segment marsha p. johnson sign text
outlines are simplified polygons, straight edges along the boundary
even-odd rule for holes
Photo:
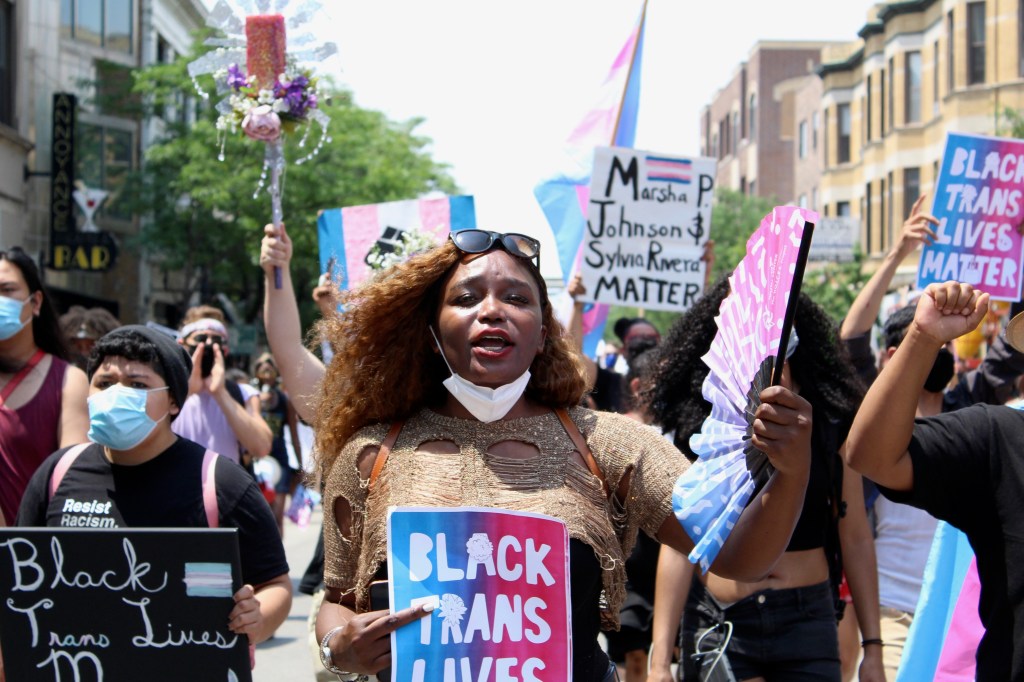
[[[701,259],[709,235],[715,171],[714,159],[686,158],[616,147],[597,147],[595,152],[582,254],[581,272],[589,301],[679,312],[690,308],[703,291],[705,264]]]
[[[1018,228],[1024,218],[1024,141],[950,133],[947,138],[932,211],[939,222],[936,242],[924,246],[919,263],[917,286],[922,289],[931,283],[952,280],[968,283],[990,294],[993,299],[1016,301],[1021,297],[1021,265],[1024,246]]]
[[[437,607],[427,616],[392,633],[392,679],[406,681],[504,680],[517,679],[523,682],[571,681],[571,627],[567,529],[561,520],[535,514],[469,507],[450,508],[391,508],[388,519],[388,562],[391,612],[430,602]]]

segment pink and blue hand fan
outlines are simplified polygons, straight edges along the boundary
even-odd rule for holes
[[[704,359],[710,371],[702,386],[702,395],[713,406],[699,433],[692,435],[689,445],[699,459],[677,480],[673,493],[673,507],[677,518],[696,545],[688,558],[707,572],[753,493],[767,481],[773,470],[767,456],[751,444],[751,429],[761,390],[780,381],[814,224],[819,219],[815,212],[791,206],[779,206],[766,216],[747,242],[747,253],[730,277],[730,293],[721,304],[716,321],[718,331]]]

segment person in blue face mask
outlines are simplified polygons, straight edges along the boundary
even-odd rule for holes
[[[268,639],[289,613],[292,591],[284,549],[270,508],[254,482],[240,466],[171,431],[171,425],[187,396],[192,361],[184,349],[168,336],[143,326],[124,326],[100,338],[89,359],[89,446],[59,450],[43,463],[29,482],[15,523],[20,526],[109,528],[238,527],[243,587],[234,595],[235,607],[227,617],[232,631],[247,635],[252,644]],[[204,500],[203,467],[212,467],[216,504],[212,511]],[[89,512],[67,513],[80,500],[94,501]]]
[[[30,257],[19,246],[0,252],[0,526],[13,521],[28,481],[46,457],[56,449],[85,441],[88,422],[86,407],[87,381],[84,371],[68,364],[69,355],[53,309],[44,291],[38,270]]]

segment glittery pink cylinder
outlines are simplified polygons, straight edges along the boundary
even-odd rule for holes
[[[247,16],[245,27],[247,46],[247,74],[256,77],[258,89],[270,89],[279,76],[284,72],[286,61],[286,38],[284,17],[279,14]]]

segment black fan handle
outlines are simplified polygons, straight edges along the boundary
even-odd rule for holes
[[[784,362],[798,303],[801,287],[814,229],[814,223],[805,221],[794,272],[790,294],[784,318],[780,340],[779,351],[775,359],[771,383],[772,387],[781,383]]]

